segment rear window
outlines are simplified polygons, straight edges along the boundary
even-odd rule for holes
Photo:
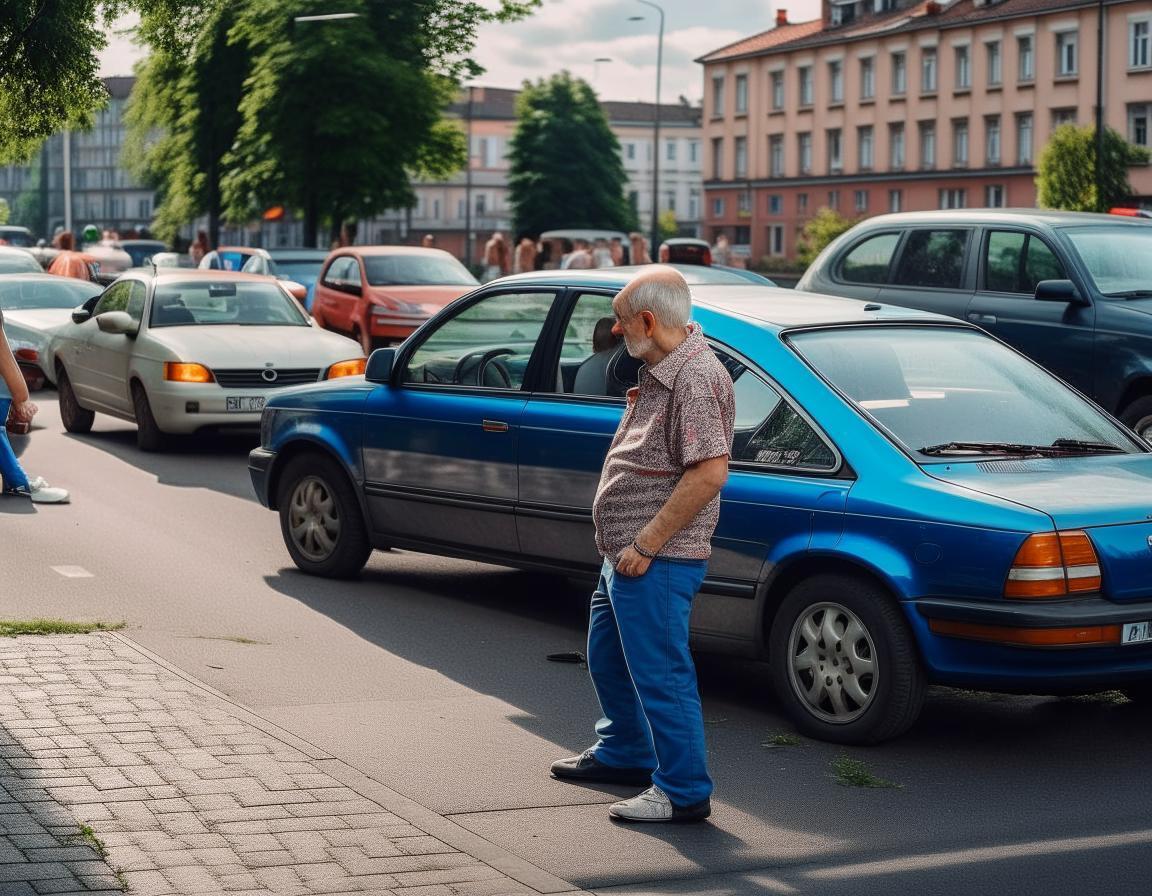
[[[872,284],[882,284],[886,282],[888,270],[900,239],[899,233],[885,233],[870,237],[855,246],[845,255],[840,268],[840,278],[849,283]]]
[[[270,282],[192,281],[160,284],[156,287],[150,317],[150,327],[206,325],[308,326],[308,322],[296,303],[277,284]]]

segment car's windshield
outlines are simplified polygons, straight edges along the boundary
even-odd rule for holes
[[[1106,296],[1123,297],[1138,295],[1152,296],[1152,223],[1122,226],[1069,227],[1063,230],[1084,263],[1098,290]]]
[[[88,282],[60,277],[50,277],[45,275],[44,279],[21,279],[5,280],[0,277],[0,309],[12,310],[73,309],[101,292],[101,287]]]
[[[478,285],[478,280],[459,262],[450,256],[397,254],[389,255],[366,256],[364,260],[368,283],[373,286],[390,285]]]
[[[316,280],[325,261],[324,257],[313,259],[290,259],[278,258],[274,260],[277,274],[284,278],[300,282]]]
[[[277,284],[270,282],[204,281],[162,283],[156,287],[150,318],[150,327],[202,325],[284,326],[308,326],[308,321],[297,305]]]
[[[1092,453],[1076,443],[1091,443],[1100,451],[1134,453],[1140,450],[1130,435],[1067,386],[1030,361],[978,331],[952,327],[883,326],[819,330],[795,334],[787,341],[810,365],[909,451],[948,457],[1041,453]],[[961,447],[978,443],[984,448]]]

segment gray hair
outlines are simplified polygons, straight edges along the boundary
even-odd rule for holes
[[[692,299],[690,289],[684,276],[674,268],[661,266],[659,276],[638,276],[625,290],[626,305],[632,316],[646,310],[652,313],[660,325],[670,328],[685,326],[690,321]],[[658,266],[652,266],[649,270],[655,275]]]

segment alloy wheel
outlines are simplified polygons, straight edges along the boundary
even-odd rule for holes
[[[315,562],[326,561],[340,540],[341,524],[334,497],[323,480],[312,475],[300,480],[296,485],[291,496],[288,519],[290,535],[297,549],[307,558]]]
[[[788,643],[789,679],[794,692],[812,714],[823,721],[835,724],[847,724],[860,717],[873,702],[879,681],[873,638],[859,617],[842,605],[831,602],[822,602],[810,606],[797,616],[790,633]]]

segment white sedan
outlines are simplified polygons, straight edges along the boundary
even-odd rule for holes
[[[41,270],[37,273],[22,273],[0,274],[0,308],[4,313],[4,331],[20,365],[30,382],[47,378],[54,381],[54,371],[48,349],[52,336],[56,330],[70,323],[73,309],[99,294],[101,289],[100,285],[76,279],[49,275]]]
[[[366,360],[357,342],[317,327],[285,289],[271,278],[232,272],[159,268],[154,271],[130,271],[71,315],[73,322],[55,332],[50,345],[64,426],[71,433],[90,431],[96,411],[137,423],[139,448],[158,451],[167,434],[190,433],[203,429],[257,427],[266,398],[277,388],[363,373]]]

